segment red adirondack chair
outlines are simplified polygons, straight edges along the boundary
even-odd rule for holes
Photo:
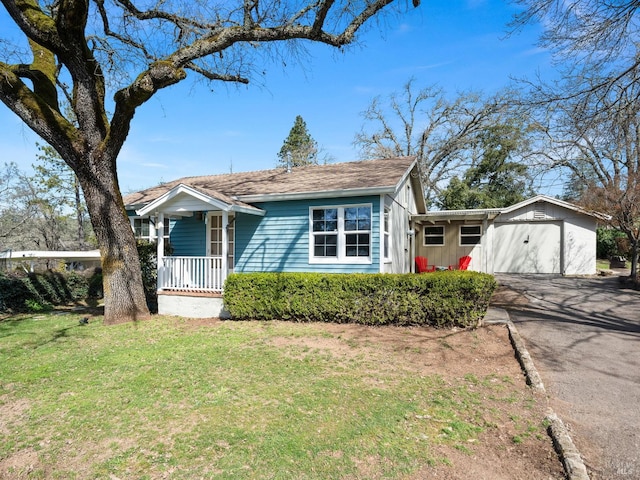
[[[449,266],[449,270],[467,270],[469,266],[471,261],[471,257],[467,255],[467,256],[460,257],[458,265],[451,265]]]
[[[429,266],[427,257],[419,256],[418,255],[415,259],[417,273],[421,273],[434,272],[436,269],[435,265]]]

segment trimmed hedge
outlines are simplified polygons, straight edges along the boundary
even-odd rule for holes
[[[232,274],[227,278],[224,289],[224,304],[233,319],[312,321],[374,325],[428,325],[438,327],[476,327],[485,315],[491,296],[497,285],[492,275],[468,271],[446,271],[419,275],[413,274],[329,274],[307,273],[256,273]]]
[[[99,298],[102,294],[102,276],[99,268],[92,275],[80,274],[73,272],[46,271],[41,273],[20,273],[0,274],[0,311],[13,311],[13,312],[50,310],[56,305],[64,305],[93,298]]]

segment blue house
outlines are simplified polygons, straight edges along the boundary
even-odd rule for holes
[[[412,156],[386,159],[297,167],[289,171],[282,169],[183,178],[125,196],[124,202],[137,238],[157,241],[159,313],[211,317],[220,316],[224,281],[230,272],[331,272],[402,273],[411,271],[414,239],[410,216],[427,212],[416,160]]]

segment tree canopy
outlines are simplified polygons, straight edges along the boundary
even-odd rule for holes
[[[463,92],[450,96],[436,85],[415,89],[415,79],[410,79],[399,93],[394,93],[387,98],[376,97],[362,115],[366,123],[354,139],[354,144],[359,147],[364,158],[378,157],[383,158],[398,156],[416,156],[419,162],[425,188],[425,195],[429,203],[435,202],[446,183],[469,168],[478,165],[483,155],[482,138],[495,125],[506,123],[509,118],[518,116],[517,112],[510,111],[509,92],[504,92],[488,98],[476,92]]]
[[[304,54],[304,41],[312,41],[339,48],[351,43],[364,25],[389,9],[394,0],[344,0],[294,1],[278,0],[194,1],[172,0],[138,3],[127,0],[67,0],[63,1],[1,0],[4,10],[21,33],[0,32],[0,100],[53,148],[74,171],[82,187],[93,228],[101,251],[105,298],[105,323],[129,321],[148,317],[134,236],[124,210],[116,169],[116,160],[128,135],[136,110],[160,91],[185,79],[188,74],[196,74],[208,81],[247,83],[262,72],[264,63],[288,53],[293,56]]]
[[[468,168],[463,174],[461,179],[456,176],[450,181],[448,186],[439,194],[439,204],[442,209],[470,209],[507,207],[528,198],[532,193],[531,182],[527,165],[512,160],[512,156],[516,154],[522,148],[523,134],[518,125],[513,124],[491,125],[478,136],[479,147],[481,151],[481,157],[478,163]]]

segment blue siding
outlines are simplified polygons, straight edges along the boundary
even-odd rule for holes
[[[173,256],[206,256],[206,224],[203,220],[199,220],[193,215],[192,217],[184,217],[180,219],[176,219],[170,231],[170,242],[173,249]]]
[[[255,206],[266,211],[266,215],[262,217],[239,213],[236,218],[236,267],[235,272],[272,271],[305,272],[315,271],[320,272],[349,273],[354,272],[375,273],[379,271],[380,250],[379,245],[380,196],[354,197],[335,199],[271,202],[255,204]],[[354,204],[372,204],[372,264],[309,264],[309,206],[351,205]]]

